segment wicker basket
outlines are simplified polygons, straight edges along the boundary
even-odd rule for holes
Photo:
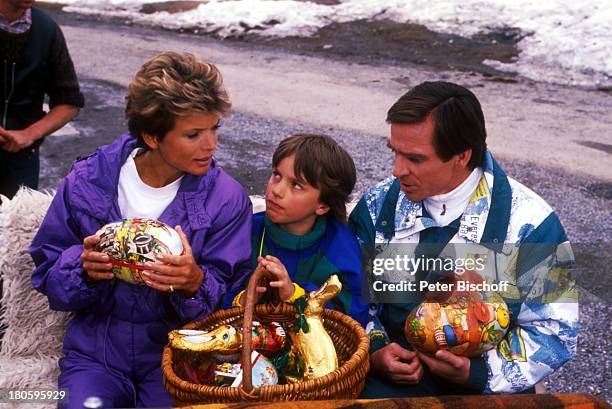
[[[257,401],[285,401],[335,399],[354,399],[361,393],[369,367],[369,339],[363,328],[354,320],[348,316],[337,311],[326,309],[323,313],[324,325],[336,348],[339,366],[336,370],[320,378],[292,384],[266,386],[259,388],[252,388],[250,384],[250,359],[243,359],[244,371],[244,384],[243,388],[231,387],[223,387],[195,384],[179,378],[174,371],[172,351],[169,345],[165,347],[162,359],[162,369],[165,387],[178,406],[205,403]],[[250,340],[250,330],[253,317],[264,324],[275,320],[286,326],[295,319],[296,310],[292,304],[282,303],[274,305],[268,304],[253,306],[252,302],[255,285],[258,279],[256,272],[252,277],[247,288],[247,296],[246,309],[238,308],[217,311],[201,321],[187,325],[185,328],[207,330],[224,324],[243,325],[243,340]],[[251,352],[250,343],[244,342],[242,356],[250,357]]]

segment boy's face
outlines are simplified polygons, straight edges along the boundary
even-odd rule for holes
[[[266,210],[268,218],[292,234],[301,235],[308,233],[311,229],[317,217],[328,212],[329,207],[319,201],[320,190],[297,178],[294,171],[295,154],[281,160],[276,168],[274,168],[266,189]]]

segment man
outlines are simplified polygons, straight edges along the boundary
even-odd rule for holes
[[[63,126],[77,115],[84,102],[72,62],[61,30],[49,16],[36,8],[32,8],[33,0],[0,0],[0,193],[11,198],[21,184],[34,189],[38,188],[39,168],[39,147],[45,137]],[[46,115],[42,109],[45,94],[49,97],[50,110]]]
[[[367,191],[351,214],[350,225],[360,240],[367,269],[370,273],[370,291],[381,303],[371,309],[372,319],[367,328],[371,338],[371,372],[362,397],[395,397],[425,395],[473,393],[506,393],[530,391],[536,383],[557,369],[575,353],[578,322],[573,258],[564,230],[552,209],[532,191],[504,174],[487,149],[485,123],[480,104],[473,93],[459,85],[443,82],[425,82],[406,93],[388,111],[391,133],[388,145],[394,155],[393,176]],[[415,260],[426,256],[435,258],[447,253],[456,256],[464,252],[468,258],[480,260],[486,268],[482,271],[483,279],[491,283],[508,282],[508,290],[498,292],[509,307],[510,321],[508,331],[496,348],[470,358],[453,354],[443,348],[432,354],[417,352],[405,341],[404,324],[409,312],[426,296],[417,285],[389,299],[388,294],[375,294],[381,286],[372,286],[372,281],[386,276],[371,267],[387,265],[376,259],[408,255]],[[445,274],[419,267],[404,270],[401,280],[431,283],[440,282]],[[401,267],[386,277],[397,275]]]

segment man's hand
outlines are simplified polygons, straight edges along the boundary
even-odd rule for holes
[[[142,272],[146,276],[145,283],[150,287],[164,292],[177,290],[181,290],[189,297],[193,296],[199,289],[204,279],[204,274],[194,259],[191,247],[185,235],[180,226],[176,226],[176,230],[180,236],[184,250],[184,255],[158,255],[158,263],[146,263],[147,270]]]
[[[80,257],[83,269],[89,278],[93,280],[102,280],[113,279],[114,275],[111,271],[112,265],[109,261],[109,256],[104,253],[95,251],[96,244],[100,241],[100,237],[95,235],[86,237],[83,241],[83,245],[84,249]]]
[[[43,137],[51,134],[62,127],[77,115],[80,110],[76,107],[65,104],[55,106],[42,118],[27,128],[19,131],[13,130],[6,130],[0,127],[0,149],[10,152],[16,152],[24,148],[31,146],[34,142]]]
[[[28,129],[18,131],[14,130],[8,131],[0,127],[0,145],[4,151],[15,153],[20,150],[31,146],[34,142],[41,137]]]
[[[396,343],[392,343],[371,354],[371,365],[372,371],[378,375],[388,379],[397,384],[402,385],[410,385],[419,383],[423,375],[423,368],[416,352],[407,350]]]
[[[1,127],[0,127],[0,148],[3,148],[4,144],[8,142],[10,139],[6,136],[4,134],[4,132],[1,132],[5,130]]]
[[[425,365],[427,365],[431,373],[456,384],[464,384],[469,380],[470,366],[470,361],[467,357],[459,356],[445,350],[438,350],[434,357],[423,353],[418,353],[420,358]]]

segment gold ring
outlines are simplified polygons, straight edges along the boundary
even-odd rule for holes
[[[169,285],[169,290],[170,292],[174,292],[174,288],[173,285]]]

